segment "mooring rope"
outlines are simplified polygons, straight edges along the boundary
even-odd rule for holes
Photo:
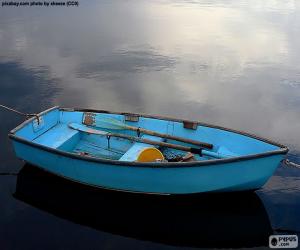
[[[24,113],[20,111],[14,109],[1,104],[0,103],[0,107],[12,112],[16,113],[20,115],[22,115],[26,117],[26,119],[29,119],[31,117],[36,117],[39,124],[40,120],[39,122],[39,116],[36,114]],[[0,172],[0,176],[15,176],[19,173],[13,172]]]
[[[20,111],[14,109],[4,105],[0,104],[0,107],[12,112],[16,113],[20,115],[22,115],[26,117],[26,119],[29,119],[31,117],[36,117],[38,123],[39,125],[40,120],[38,114],[32,113],[24,113]]]
[[[15,172],[0,172],[0,176],[15,176],[19,174]]]
[[[300,168],[300,164],[295,163],[290,161],[291,160],[285,159],[284,163],[288,166],[291,167]]]

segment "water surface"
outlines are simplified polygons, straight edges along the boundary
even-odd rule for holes
[[[289,160],[300,164],[300,14],[300,4],[296,1],[210,1],[158,0],[154,1],[81,1],[78,8],[41,7],[23,8],[0,7],[0,102],[26,112],[38,112],[52,106],[92,108],[158,114],[202,121],[249,132],[286,144],[290,149]],[[21,246],[28,249],[46,249],[46,243],[52,241],[48,248],[82,248],[87,245],[115,249],[122,247],[135,248],[169,248],[167,243],[157,245],[141,239],[135,240],[131,237],[119,236],[102,231],[98,228],[91,229],[88,225],[80,226],[69,218],[61,218],[61,214],[49,213],[49,209],[15,199],[12,195],[16,189],[16,175],[0,176],[0,221],[1,242],[8,249],[17,249]],[[300,183],[299,169],[281,166],[264,188],[257,193],[266,209],[272,230],[284,230],[299,233]],[[2,173],[18,173],[24,164],[14,157],[11,145],[7,138],[8,131],[20,123],[23,119],[5,111],[0,111],[1,129],[0,169]],[[75,239],[81,235],[85,243],[79,244]],[[38,241],[34,236],[43,235]]]

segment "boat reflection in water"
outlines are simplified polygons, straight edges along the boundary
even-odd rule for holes
[[[30,165],[25,165],[18,174],[15,197],[33,206],[70,221],[91,227],[98,230],[137,239],[179,246],[206,247],[244,247],[267,246],[268,238],[272,231],[268,216],[264,207],[258,196],[254,193],[207,194],[188,196],[166,196],[131,194],[113,191],[101,190],[71,182],[43,171]]]

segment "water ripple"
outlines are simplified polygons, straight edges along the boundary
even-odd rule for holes
[[[77,71],[77,76],[84,78],[109,78],[122,77],[122,75],[132,73],[138,73],[156,71],[170,70],[173,69],[177,62],[177,58],[163,55],[154,50],[120,50],[113,52],[107,56],[100,56],[97,61],[89,62],[85,62],[78,67]]]

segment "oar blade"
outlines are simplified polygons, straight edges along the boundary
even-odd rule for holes
[[[105,131],[98,130],[90,128],[84,125],[75,123],[69,123],[68,126],[69,128],[83,132],[90,134],[104,135],[108,135],[109,133]]]
[[[103,117],[96,117],[95,122],[95,126],[101,128],[113,130],[121,130],[126,129],[126,124],[125,124],[120,121],[116,119]]]

